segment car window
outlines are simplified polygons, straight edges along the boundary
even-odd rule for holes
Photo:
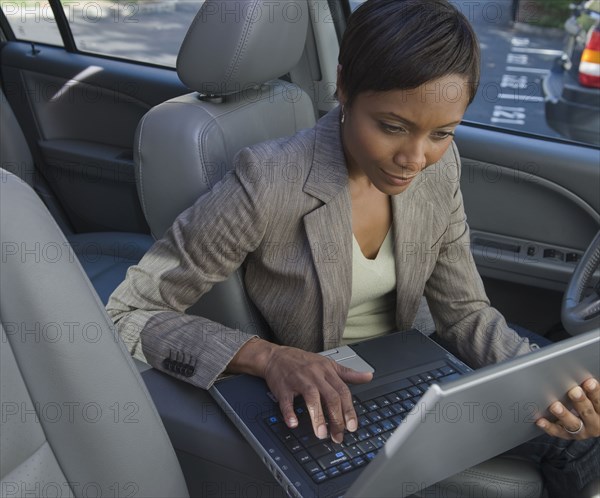
[[[464,121],[555,138],[561,138],[600,146],[600,80],[593,86],[586,86],[579,83],[580,63],[582,53],[600,19],[600,2],[589,1],[570,5],[573,0],[557,0],[553,2],[542,0],[521,1],[513,0],[509,2],[452,2],[470,21],[479,39],[482,53],[480,86],[477,95],[465,115]],[[600,47],[589,54],[586,59],[597,63],[588,72],[600,75]],[[354,10],[365,0],[349,0],[349,9]]]
[[[175,67],[177,54],[188,28],[204,1],[205,0],[109,0],[62,0],[61,3],[75,43],[75,47],[78,51],[103,55],[171,67]],[[52,9],[48,3],[28,0],[14,1],[2,0],[2,8],[16,37],[23,40],[59,45],[63,44]]]
[[[16,38],[33,42],[62,46],[63,42],[55,20],[54,14],[50,6],[47,2],[42,2],[25,0],[17,1],[0,0],[0,5],[5,16]]]

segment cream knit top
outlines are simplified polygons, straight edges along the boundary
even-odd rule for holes
[[[348,317],[341,344],[347,344],[382,335],[395,329],[396,278],[395,273],[395,265],[392,236],[392,229],[390,228],[375,259],[371,260],[364,256],[355,237],[353,236],[352,291]]]

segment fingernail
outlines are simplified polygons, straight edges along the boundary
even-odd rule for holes
[[[536,425],[541,428],[546,428],[547,425],[545,421],[541,420],[540,420],[536,422]]]
[[[597,389],[598,385],[597,381],[594,379],[592,379],[586,383],[588,389],[593,390]]]
[[[290,417],[288,420],[288,426],[293,427],[297,426],[298,422],[296,418],[294,417]]]
[[[562,414],[564,410],[562,405],[560,404],[556,404],[558,405],[554,405],[551,410],[554,414],[558,415]]]
[[[356,420],[352,418],[353,419],[348,420],[347,425],[347,429],[351,432],[353,432],[357,430],[357,424]]]
[[[577,387],[572,390],[569,392],[571,399],[578,400],[582,398],[584,394],[583,390],[579,387]]]
[[[327,430],[325,425],[319,425],[317,429],[317,437],[320,439],[325,439],[327,436]]]

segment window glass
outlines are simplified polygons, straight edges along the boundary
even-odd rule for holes
[[[78,50],[167,66],[174,67],[179,49],[192,20],[205,0],[127,0],[111,1],[63,0],[62,4],[68,19]]]
[[[600,74],[599,51],[581,56],[600,20],[600,1],[587,1],[570,5],[573,0],[532,0],[524,1],[512,0],[508,2],[483,1],[479,2],[452,2],[470,21],[479,39],[482,53],[481,81],[477,96],[465,114],[464,120],[551,137],[559,137],[600,146],[600,77],[596,77],[596,87],[582,84],[578,81],[583,67],[591,74]],[[357,9],[363,0],[349,0],[351,10]],[[586,63],[580,66],[580,59],[596,62],[594,68]]]
[[[189,26],[205,0],[61,0],[64,12],[74,38],[77,49],[81,51],[166,66],[175,67],[177,54]],[[63,46],[62,41],[53,12],[47,1],[33,0],[0,0],[0,4],[17,39]]]
[[[17,38],[34,42],[63,46],[63,42],[57,27],[52,9],[48,3],[44,1],[24,0],[12,1],[14,0],[0,0],[0,4],[5,15],[14,33]]]

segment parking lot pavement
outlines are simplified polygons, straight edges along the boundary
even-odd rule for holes
[[[524,27],[518,25],[514,27],[490,29],[478,33],[482,48],[482,76],[480,88],[475,100],[465,115],[465,119],[512,129],[554,137],[560,136],[546,124],[542,86],[543,77],[549,72],[555,58],[561,55],[562,38],[553,30],[546,33],[537,31],[533,32]]]

